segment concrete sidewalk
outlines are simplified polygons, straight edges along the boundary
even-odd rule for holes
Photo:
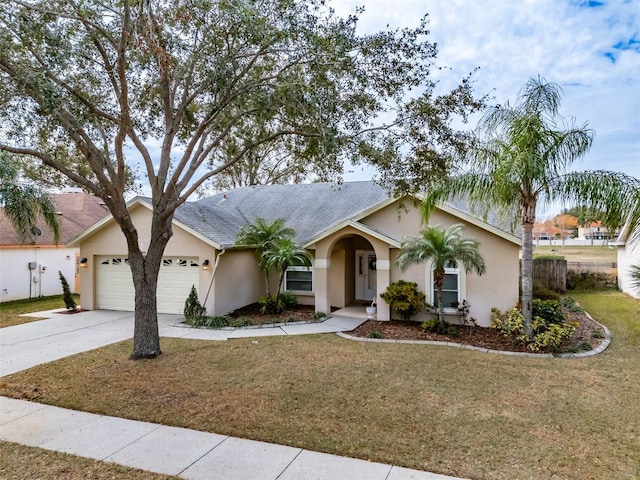
[[[22,444],[120,464],[144,470],[196,480],[220,479],[231,480],[334,480],[339,479],[360,480],[451,480],[451,477],[290,447],[161,425],[75,411],[19,400],[0,397],[0,439]]]
[[[360,480],[450,480],[455,478],[430,473],[284,446],[209,433],[70,410],[31,402],[0,397],[0,439],[21,444],[69,453],[187,479],[262,480],[334,480],[339,479]],[[37,365],[127,339],[133,336],[133,316],[131,312],[91,311],[70,315],[39,311],[31,315],[50,319],[0,329],[0,376],[5,376]],[[350,331],[365,319],[333,317],[318,323],[231,330],[212,330],[185,328],[181,323],[183,317],[176,315],[158,315],[160,336],[222,341],[235,338],[280,335],[298,335]]]

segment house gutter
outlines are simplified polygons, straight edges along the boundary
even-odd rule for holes
[[[219,263],[220,257],[227,251],[224,247],[217,256],[213,266],[211,278],[207,291],[203,304],[204,305],[206,306],[206,304],[215,276]]]

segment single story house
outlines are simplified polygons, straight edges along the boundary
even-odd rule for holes
[[[30,239],[22,240],[17,234],[12,225],[6,217],[3,208],[0,209],[0,302],[28,298],[60,294],[63,292],[57,271],[61,271],[68,281],[72,292],[79,293],[80,289],[79,268],[79,247],[69,247],[67,242],[110,213],[101,199],[87,193],[76,192],[49,195],[56,208],[60,227],[60,239],[56,245],[52,231],[41,218],[36,225],[37,229]]]
[[[367,305],[376,299],[378,320],[390,320],[389,306],[379,297],[391,283],[400,279],[416,282],[431,303],[434,298],[432,265],[415,265],[401,273],[395,263],[403,238],[417,234],[422,227],[418,198],[394,198],[372,181],[338,184],[324,183],[243,187],[179,206],[174,216],[173,235],[166,248],[158,286],[158,311],[168,313],[181,313],[191,286],[195,285],[201,301],[211,315],[224,314],[257,301],[265,292],[264,282],[252,250],[236,248],[234,244],[240,228],[260,218],[270,221],[281,218],[296,232],[295,241],[309,251],[313,258],[312,268],[294,267],[287,270],[284,289],[296,295],[300,303],[314,305],[317,312],[328,313],[334,309],[356,304]],[[471,303],[470,315],[488,326],[491,307],[507,310],[518,302],[520,239],[492,222],[486,223],[469,214],[460,205],[448,204],[437,209],[429,220],[430,224],[446,226],[462,222],[466,227],[464,234],[477,240],[488,268],[482,277],[453,268],[447,271],[448,297]],[[80,247],[81,256],[88,259],[87,268],[81,269],[82,305],[84,309],[134,310],[134,290],[128,265],[126,240],[113,219],[104,219],[74,239],[73,245]],[[139,231],[143,250],[148,242],[152,208],[148,199],[138,197],[128,202],[132,218]]]
[[[622,230],[615,243],[617,247],[617,260],[618,282],[618,287],[624,292],[636,298],[640,298],[640,291],[632,286],[632,280],[630,270],[631,266],[640,266],[640,240],[634,244],[629,242],[629,232],[626,225]]]

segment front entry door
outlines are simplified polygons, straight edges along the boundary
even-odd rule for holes
[[[377,282],[376,259],[375,251],[356,251],[356,270],[355,274],[356,280],[356,300],[371,301],[376,298],[377,292]]]

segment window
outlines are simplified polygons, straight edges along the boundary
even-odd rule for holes
[[[284,288],[286,291],[290,291],[313,292],[312,271],[311,267],[288,267],[285,273]]]
[[[445,268],[445,275],[443,287],[443,307],[446,309],[451,308],[455,308],[466,298],[464,272],[459,269],[456,264],[449,261]],[[429,272],[429,283],[431,286],[431,299],[426,300],[435,307],[438,307],[437,292],[433,279],[433,266],[431,265],[428,270]]]

